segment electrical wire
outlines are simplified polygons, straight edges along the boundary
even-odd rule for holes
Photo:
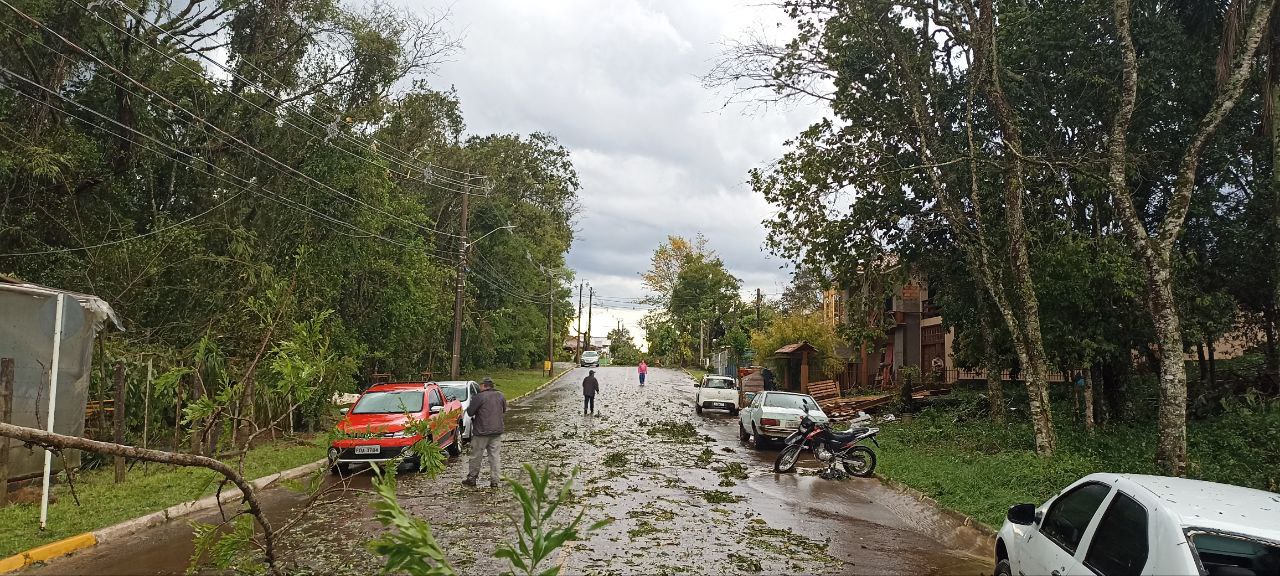
[[[249,187],[233,182],[227,178],[214,174],[215,178],[242,190],[247,190],[259,196],[320,218],[331,223],[338,224],[377,239],[406,248],[412,247],[316,210],[306,205],[269,190],[193,155],[121,123],[96,110],[74,101],[26,77],[0,66],[0,73],[16,78],[115,125],[155,143],[172,152],[202,163],[250,186],[256,186],[267,195],[259,194]],[[18,94],[46,107],[62,112],[68,116],[90,126],[95,126],[83,118],[42,101],[10,85],[6,84]],[[111,135],[158,154],[158,150],[138,142],[113,131],[96,127]],[[196,168],[193,164],[183,162],[187,167]]]
[[[193,67],[190,61],[184,58],[176,58],[151,42],[137,36],[75,0],[71,1],[113,28],[170,61],[198,75],[204,75],[204,71]],[[211,63],[240,81],[257,88],[265,94],[269,94],[264,88],[239,74],[234,70],[209,57],[190,44],[151,22],[121,3],[119,5],[138,19],[191,50],[195,54],[200,58]],[[280,115],[277,111],[268,109],[239,93],[232,92],[224,87],[223,91],[228,94],[264,113],[270,114],[281,122],[311,137],[322,139],[326,144],[330,140],[329,136],[321,136],[293,123],[287,116]],[[376,146],[372,147],[357,141],[347,133],[339,131],[339,135],[356,144],[367,148],[380,158],[407,167],[403,175],[407,178],[413,178],[412,171],[422,171],[422,168],[406,164],[379,152]],[[338,149],[373,166],[391,171],[387,166],[380,165],[369,158],[340,146],[333,146]],[[286,102],[285,105],[325,129],[331,127],[306,113],[302,108]],[[453,189],[424,179],[423,183],[449,192],[482,196],[488,196],[464,190]],[[458,183],[465,186],[475,187],[471,185]],[[398,176],[402,173],[392,172]]]
[[[181,44],[193,53],[228,73],[240,81],[256,88],[265,94],[272,94],[265,87],[244,77],[225,65],[210,58],[202,51],[157,25],[123,2],[114,1],[112,2],[140,21]],[[375,137],[369,137],[375,144],[389,148],[399,153],[401,158],[382,153],[377,147],[371,147],[375,153],[384,159],[409,168],[406,172],[407,177],[414,171],[428,175],[427,167],[455,173],[462,177],[488,179],[487,175],[475,174],[437,165],[427,161],[423,161],[426,166],[414,166],[411,161],[415,157],[391,145],[382,142]],[[284,89],[288,89],[287,85],[256,65],[251,61],[246,60],[245,64],[249,66]],[[293,108],[318,126],[328,129],[329,125],[311,115],[300,107]],[[466,187],[474,187],[468,182],[463,182],[441,175],[440,179],[453,184]],[[342,115],[330,108],[328,109],[335,114],[335,125]],[[93,11],[73,0],[72,1],[87,11]],[[350,135],[343,133],[349,140],[355,141]],[[469,192],[455,190],[455,192],[473,194]],[[118,29],[115,24],[103,19]],[[317,101],[317,106],[324,106]],[[292,103],[285,103],[287,107]],[[406,162],[405,157],[411,159]]]
[[[144,83],[123,72],[42,23],[11,4],[8,0],[0,0],[0,4],[4,5],[23,18],[57,38],[62,42],[111,71],[159,98],[173,109],[180,110],[189,116],[240,145],[242,149],[247,149],[314,184],[349,200],[392,218],[431,233],[455,237],[459,236],[450,233],[434,229],[405,219],[351,196],[317,180],[253,146],[193,112],[182,107]],[[15,29],[6,23],[1,23],[30,40],[31,37]],[[52,51],[50,47],[35,39],[37,43]],[[140,94],[130,91],[141,98]]]
[[[164,232],[190,223],[209,214],[243,194],[246,190],[240,190],[207,210],[177,223],[152,230],[148,232],[129,237],[87,246],[54,249],[39,251],[0,254],[0,257],[13,257],[43,255],[95,249],[130,242]]]

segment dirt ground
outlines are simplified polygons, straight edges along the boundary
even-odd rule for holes
[[[693,412],[693,382],[684,372],[652,368],[645,386],[640,387],[632,367],[596,368],[601,387],[594,416],[583,416],[580,383],[587,370],[578,367],[547,388],[512,405],[503,439],[503,474],[523,478],[522,463],[548,467],[561,478],[578,469],[576,506],[586,509],[589,521],[610,518],[612,523],[583,541],[571,543],[558,556],[564,574],[990,574],[992,553],[978,533],[957,527],[930,508],[871,479],[826,480],[817,477],[817,464],[806,455],[795,474],[773,474],[774,449],[758,452],[737,439],[737,418],[721,412]],[[437,478],[401,473],[397,488],[404,508],[430,522],[438,539],[448,548],[451,563],[463,574],[492,574],[507,568],[491,555],[498,543],[513,540],[518,508],[508,488],[465,488],[466,453]],[[283,537],[282,552],[292,573],[366,574],[382,565],[365,545],[382,530],[370,517],[367,479],[357,478],[335,503],[313,509],[296,530]],[[101,547],[29,572],[38,573],[146,574],[182,573],[192,548],[188,523],[177,522],[140,534],[131,542]],[[305,497],[289,490],[271,490],[264,496],[278,526]],[[487,486],[487,470],[481,476],[481,486]]]

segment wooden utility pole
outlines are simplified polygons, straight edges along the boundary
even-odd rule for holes
[[[147,357],[147,373],[144,390],[144,401],[143,430],[141,447],[145,450],[148,446],[149,420],[149,403],[153,374],[153,370],[152,357]],[[144,463],[144,474],[147,467],[148,463]]]
[[[583,305],[583,291],[584,283],[579,283],[579,296],[577,312],[577,326],[576,330],[577,334],[577,338],[575,350],[575,363],[580,364],[581,362],[582,340],[582,327],[581,316]]]
[[[14,360],[10,358],[2,358],[0,362],[0,422],[7,423],[12,423],[12,412],[14,377]],[[9,456],[9,438],[0,437],[0,507],[4,506],[7,501],[8,470]]]
[[[546,365],[548,378],[554,373],[554,344],[554,303],[555,299],[554,288],[548,292],[548,309],[547,360]]]
[[[588,319],[586,336],[585,341],[585,347],[591,347],[592,325],[592,316],[594,297],[594,289],[593,287],[589,289],[588,308]]]
[[[454,313],[454,319],[450,376],[454,380],[458,379],[460,371],[460,354],[465,276],[468,247],[469,195],[465,190],[462,195],[462,202],[460,220],[460,245],[458,257]]]
[[[126,393],[125,368],[122,360],[116,360],[114,374],[113,443],[120,445],[124,445],[125,420],[126,412],[125,407]],[[115,483],[124,482],[126,469],[126,457],[119,455],[115,455]]]

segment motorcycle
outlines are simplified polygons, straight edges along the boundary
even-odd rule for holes
[[[856,427],[844,432],[833,432],[828,423],[817,423],[808,416],[801,418],[799,429],[785,439],[785,446],[779,453],[774,465],[775,472],[784,473],[793,471],[801,451],[806,448],[810,449],[818,460],[827,464],[829,471],[834,471],[838,464],[843,466],[845,472],[852,476],[867,477],[872,475],[876,465],[876,456],[874,450],[860,443],[868,439],[878,447],[877,436],[879,428]]]

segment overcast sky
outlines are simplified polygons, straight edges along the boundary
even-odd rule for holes
[[[779,157],[783,142],[813,122],[821,113],[814,104],[759,110],[725,104],[726,94],[702,87],[698,78],[710,69],[725,39],[740,37],[749,29],[762,27],[782,37],[790,30],[780,9],[721,0],[597,1],[468,0],[449,4],[434,2],[435,7],[451,6],[450,27],[463,35],[463,51],[441,67],[434,83],[457,87],[470,134],[550,132],[569,150],[581,181],[582,212],[576,221],[577,234],[567,260],[571,268],[605,297],[637,297],[646,295],[638,279],[653,251],[670,234],[692,237],[701,231],[747,291],[780,292],[787,279],[782,262],[763,251],[763,221],[772,211],[745,183],[748,170]],[[638,322],[643,312],[595,307],[593,334],[603,336],[621,320],[642,340]]]

